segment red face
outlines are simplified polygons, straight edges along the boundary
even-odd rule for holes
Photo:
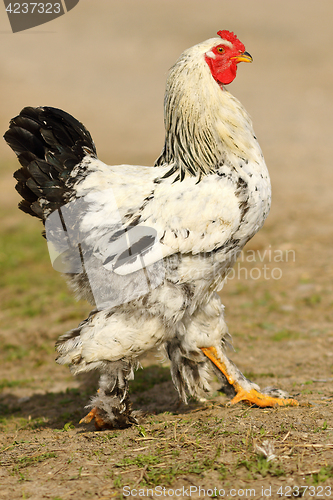
[[[246,52],[244,46],[238,42],[238,47],[221,44],[212,48],[210,51],[205,54],[205,59],[211,71],[213,78],[220,84],[226,85],[232,82],[236,76],[237,68],[237,64],[242,61],[247,62],[252,62],[252,57]]]

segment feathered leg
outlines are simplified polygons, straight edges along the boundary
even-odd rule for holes
[[[131,405],[128,395],[128,381],[134,378],[133,373],[133,364],[128,361],[113,362],[105,363],[99,384],[99,388],[96,395],[92,399],[90,404],[85,408],[92,408],[90,412],[79,422],[82,423],[90,423],[94,418],[95,427],[98,429],[125,428],[137,422],[131,410]]]
[[[134,371],[142,354],[160,343],[166,334],[165,328],[161,320],[152,316],[148,317],[139,309],[128,310],[117,307],[116,309],[94,310],[85,321],[81,322],[79,326],[59,338],[56,344],[56,348],[58,352],[57,363],[62,364],[67,364],[74,375],[98,369],[101,374],[99,389],[89,406],[90,412],[81,422],[88,423],[94,419],[97,428],[125,428],[136,421],[132,414],[128,394],[128,381],[134,378]]]
[[[199,400],[204,400],[205,393],[209,393],[210,387],[211,372],[208,361],[195,351],[185,351],[183,348],[179,339],[175,338],[166,344],[166,351],[171,363],[171,374],[174,385],[177,390],[182,401],[187,403],[187,395],[192,396]]]
[[[200,345],[214,345],[219,344],[225,347],[229,344],[230,339],[223,315],[224,308],[217,294],[213,294],[210,298],[209,302],[201,304],[192,314],[184,315],[183,319],[178,323],[176,336],[165,344],[166,351],[171,363],[171,373],[174,384],[182,400],[187,403],[187,395],[192,396],[199,400],[205,399],[205,395],[211,390],[212,366],[208,358],[201,353]],[[216,370],[221,381],[226,388],[234,395],[235,392],[220,371]]]

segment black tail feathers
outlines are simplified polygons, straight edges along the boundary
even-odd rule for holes
[[[11,120],[9,129],[3,137],[16,154],[22,167],[13,174],[17,182],[16,188],[23,199],[19,205],[20,210],[40,218],[44,221],[49,214],[66,203],[71,196],[72,192],[69,181],[71,172],[75,166],[79,164],[86,155],[97,157],[95,146],[90,134],[82,124],[69,114],[59,109],[48,107],[25,107],[19,115]]]

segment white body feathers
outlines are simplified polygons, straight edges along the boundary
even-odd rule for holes
[[[72,173],[73,178],[84,168],[85,176],[75,184],[75,197],[86,197],[90,207],[81,222],[81,230],[86,235],[85,243],[94,250],[94,255],[102,261],[114,251],[107,237],[114,232],[120,217],[125,226],[135,221],[136,227],[151,227],[156,231],[159,250],[154,246],[145,254],[145,262],[149,266],[163,257],[165,272],[163,283],[148,294],[133,301],[131,291],[114,310],[97,312],[81,329],[80,336],[59,344],[60,362],[70,363],[74,372],[84,371],[104,362],[136,357],[153,347],[178,336],[185,351],[198,351],[200,346],[220,344],[227,331],[223,318],[223,308],[214,292],[222,283],[244,245],[262,226],[270,208],[270,181],[265,163],[248,115],[237,99],[215,82],[202,55],[220,39],[211,39],[186,51],[170,71],[166,93],[166,146],[154,168],[128,165],[109,166],[88,155]],[[139,259],[114,270],[116,274],[134,277],[141,264]],[[85,288],[75,277],[71,282],[80,296],[87,297]],[[212,318],[207,319],[207,309],[215,311]],[[194,176],[187,167],[190,162],[194,171]],[[104,278],[96,272],[96,281]]]

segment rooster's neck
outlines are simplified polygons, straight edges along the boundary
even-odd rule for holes
[[[261,151],[254,134],[251,121],[247,113],[239,101],[213,79],[208,66],[203,57],[195,57],[187,50],[171,69],[167,82],[165,98],[165,128],[166,132],[164,148],[160,156],[156,161],[156,165],[170,165],[169,176],[178,170],[180,181],[187,175],[200,177],[215,172],[222,163],[233,165],[241,158],[249,162],[253,161],[257,163],[262,157]]]

